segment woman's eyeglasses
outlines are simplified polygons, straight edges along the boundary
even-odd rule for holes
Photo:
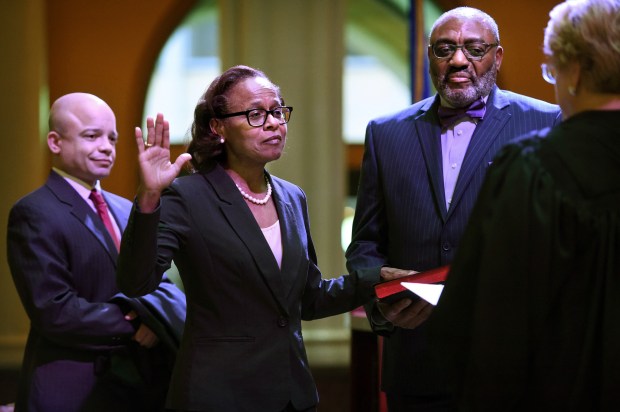
[[[249,125],[253,127],[262,127],[266,122],[269,114],[281,124],[285,124],[289,122],[293,107],[287,106],[280,106],[271,110],[259,109],[252,109],[244,111],[220,115],[216,117],[219,119],[245,115]]]
[[[556,84],[556,72],[555,68],[551,65],[544,62],[541,66],[543,79],[550,84]]]

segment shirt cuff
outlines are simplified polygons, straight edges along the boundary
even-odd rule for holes
[[[394,326],[392,322],[385,318],[385,317],[381,312],[376,301],[372,306],[370,313],[369,320],[372,328],[374,332],[380,335],[385,336],[389,336],[394,330]]]

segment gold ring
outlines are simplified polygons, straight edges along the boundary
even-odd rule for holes
[[[153,146],[153,145],[154,144],[145,142],[144,144],[145,148],[149,148]]]

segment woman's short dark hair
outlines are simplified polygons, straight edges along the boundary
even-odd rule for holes
[[[212,119],[229,112],[229,106],[228,92],[236,85],[246,79],[260,77],[269,80],[263,72],[248,66],[238,65],[230,68],[213,80],[209,87],[199,100],[194,111],[194,118],[191,128],[191,141],[187,150],[192,156],[191,164],[196,171],[201,171],[209,168],[218,162],[222,162],[226,157],[225,145],[220,142],[221,137],[212,132],[210,125]],[[273,85],[279,95],[279,88]]]

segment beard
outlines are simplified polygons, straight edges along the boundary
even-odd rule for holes
[[[464,71],[459,69],[451,70],[442,75],[437,75],[435,85],[438,92],[449,104],[456,108],[467,106],[477,99],[483,96],[487,96],[491,91],[496,83],[497,71],[497,67],[495,63],[479,78],[471,69],[465,71],[470,77],[472,84],[464,89],[455,89],[451,88],[446,80],[447,76],[454,73],[462,72]]]

